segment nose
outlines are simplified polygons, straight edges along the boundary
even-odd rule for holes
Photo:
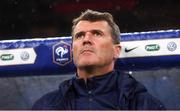
[[[86,32],[83,40],[83,45],[88,44],[86,43],[91,44],[92,44],[92,38],[93,38],[91,33],[90,32]]]
[[[85,35],[84,40],[91,40],[92,38],[92,34],[90,32],[86,32]]]

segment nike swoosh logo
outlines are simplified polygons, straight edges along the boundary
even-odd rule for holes
[[[125,52],[127,53],[139,47],[133,47],[135,48],[131,48],[129,49],[125,48]]]

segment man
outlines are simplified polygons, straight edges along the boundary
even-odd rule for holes
[[[118,27],[113,20],[113,16],[108,13],[104,13],[88,10],[83,13],[78,18],[74,19],[73,24],[72,31],[73,43],[72,41],[73,48],[72,46],[74,64],[75,64],[77,68],[77,72],[76,76],[69,80],[67,80],[62,83],[57,91],[50,92],[38,100],[33,107],[33,109],[49,109],[74,110],[117,110],[121,109],[126,110],[130,109],[135,110],[140,110],[149,109],[147,110],[156,109],[164,109],[164,106],[155,98],[148,93],[144,86],[137,82],[134,78],[129,75],[122,72],[114,68],[115,62],[119,56],[121,48],[119,41],[120,32]]]

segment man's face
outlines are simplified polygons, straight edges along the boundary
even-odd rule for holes
[[[105,21],[90,22],[88,21],[82,20],[84,21],[80,21],[76,26],[74,30],[73,37],[73,58],[74,62],[78,69],[79,68],[88,67],[90,66],[101,67],[109,65],[113,63],[114,63],[115,57],[116,59],[119,55],[120,50],[119,45],[117,45],[113,44],[113,40],[112,40],[110,28],[107,22]]]

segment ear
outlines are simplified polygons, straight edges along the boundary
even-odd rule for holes
[[[114,47],[114,57],[115,59],[119,58],[121,50],[121,45],[119,44],[115,44]]]
[[[71,53],[73,56],[73,50],[74,50],[72,46],[71,48]]]
[[[73,60],[73,48],[71,46],[71,57]]]
[[[71,52],[73,52],[73,47],[71,47]]]
[[[71,44],[71,52],[73,52],[74,48],[73,48],[73,40],[72,40],[72,44]],[[73,38],[72,38],[73,39]]]

